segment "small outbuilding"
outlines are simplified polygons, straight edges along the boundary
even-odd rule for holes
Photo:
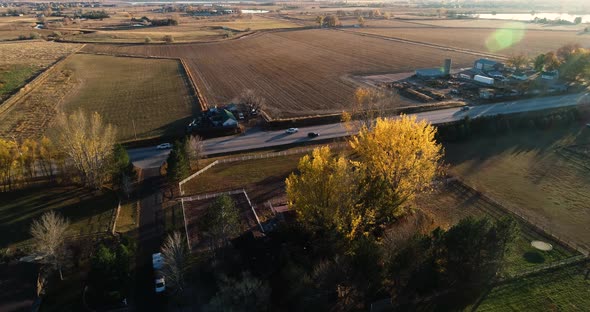
[[[480,59],[475,61],[474,65],[474,69],[480,70],[483,71],[500,71],[504,69],[504,65],[502,63],[495,61],[487,59]]]

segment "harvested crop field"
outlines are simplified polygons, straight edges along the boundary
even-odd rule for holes
[[[189,83],[179,61],[166,59],[150,59],[76,54],[57,67],[41,85],[34,89],[0,116],[0,138],[15,135],[20,138],[40,136],[47,130],[56,114],[62,111],[71,112],[81,108],[85,111],[101,113],[105,121],[117,126],[119,140],[134,140],[137,133],[137,139],[167,135],[181,134],[192,115],[198,112],[198,104],[191,94]]]
[[[0,43],[0,103],[6,99],[19,88],[25,85],[27,81],[54,62],[60,58],[65,56],[79,49],[82,45],[74,44],[59,44],[51,42],[41,41],[31,41],[27,42]]]
[[[117,54],[174,56],[184,58],[193,72],[204,96],[210,106],[228,103],[246,89],[252,89],[266,99],[267,106],[266,111],[274,118],[316,115],[340,112],[350,106],[357,84],[349,79],[349,75],[359,75],[413,71],[417,67],[440,66],[444,58],[452,58],[457,66],[471,65],[476,56],[438,49],[365,37],[343,32],[327,30],[288,31],[262,34],[226,42],[203,44],[157,46],[143,46],[88,45],[83,49],[87,52],[99,52]],[[399,106],[412,105],[408,102],[399,102]]]
[[[58,59],[71,53],[83,46],[79,44],[68,44],[43,41],[25,41],[23,42],[0,43],[0,65],[8,65],[19,64],[36,65],[40,67],[45,67]]]
[[[477,29],[459,28],[455,29],[441,28],[429,28],[417,27],[415,28],[372,28],[354,29],[355,32],[429,43],[456,48],[507,55],[522,53],[532,56],[554,50],[566,44],[577,43],[585,47],[590,47],[590,35],[569,31],[533,30],[529,30],[522,28],[496,29],[492,28],[486,29]]]

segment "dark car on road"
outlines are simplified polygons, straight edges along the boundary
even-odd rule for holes
[[[320,134],[316,132],[309,132],[308,135],[309,138],[314,138],[319,136]]]

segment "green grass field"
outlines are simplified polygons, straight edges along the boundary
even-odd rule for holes
[[[48,211],[53,210],[68,218],[71,224],[69,231],[69,235],[84,235],[108,231],[112,213],[118,203],[117,197],[113,192],[93,193],[79,187],[65,186],[53,186],[51,187],[42,187],[16,191],[8,193],[0,193],[0,241],[0,248],[5,248],[29,242],[30,236],[29,231],[32,221]]]
[[[138,218],[137,213],[137,206],[135,202],[129,202],[131,203],[122,204],[117,220],[116,227],[116,232],[125,233],[135,230],[138,226],[137,222]]]
[[[11,65],[0,66],[0,103],[5,99],[13,92],[17,89],[23,86],[27,80],[31,77],[39,70],[39,66],[34,66],[22,64],[15,64]]]
[[[186,194],[193,194],[225,191],[245,188],[252,200],[264,200],[273,195],[284,194],[284,182],[288,175],[296,169],[299,159],[305,154],[296,154],[294,155],[228,163],[215,166],[186,183],[183,188]]]
[[[590,279],[584,281],[584,276],[585,272],[584,265],[562,268],[552,272],[545,272],[534,276],[518,279],[508,283],[494,287],[483,299],[477,307],[471,307],[465,311],[493,312],[516,311],[587,311],[590,306]]]
[[[590,176],[588,168],[557,153],[565,145],[590,143],[590,129],[581,124],[566,128],[534,131],[525,131],[494,137],[487,137],[458,144],[446,145],[447,159],[452,165],[451,172],[464,179],[467,183],[502,203],[509,208],[517,210],[549,228],[558,235],[566,236],[579,243],[590,245],[590,233],[587,229],[590,218]]]
[[[129,140],[166,135],[179,135],[184,133],[185,126],[189,123],[192,116],[199,111],[198,103],[190,94],[189,83],[183,72],[180,62],[173,60],[117,57],[79,54],[74,56],[64,65],[64,69],[72,72],[74,78],[80,82],[76,90],[66,97],[62,108],[67,112],[72,112],[80,108],[90,112],[95,111],[101,114],[106,121],[116,126],[119,140]]]

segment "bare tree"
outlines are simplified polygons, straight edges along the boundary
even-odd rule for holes
[[[522,54],[516,54],[518,55],[513,55],[509,57],[507,61],[507,65],[516,69],[516,70],[520,70],[523,67],[527,66],[529,62],[529,58],[526,55]]]
[[[202,158],[204,150],[204,144],[203,140],[200,136],[196,135],[190,137],[186,146],[187,150],[187,154],[188,154],[191,161],[195,161],[197,166],[197,170],[199,170],[199,160]]]
[[[116,141],[116,131],[114,127],[109,124],[105,124],[98,113],[87,115],[81,110],[79,110],[68,116],[61,114],[58,118],[58,125],[59,147],[80,174],[81,181],[85,186],[96,189],[100,189],[109,176],[109,169],[111,157],[113,153],[113,147]]]
[[[162,271],[166,279],[168,284],[176,288],[181,294],[184,289],[185,272],[188,270],[188,263],[189,253],[186,240],[184,238],[177,230],[171,234],[168,235],[163,245],[161,250],[164,260],[164,265]]]
[[[246,89],[241,92],[239,100],[239,104],[246,105],[250,111],[258,111],[262,109],[264,109],[265,103],[265,99],[254,91],[250,89]]]
[[[69,225],[69,221],[54,211],[49,211],[44,214],[38,219],[33,221],[30,231],[35,243],[35,247],[37,252],[44,256],[46,260],[56,268],[59,272],[61,281],[63,280],[62,267],[65,257],[65,235]]]
[[[364,126],[371,129],[375,122],[376,118],[385,116],[387,110],[395,107],[398,97],[396,93],[372,88],[358,88],[355,92],[353,102],[349,111],[343,113],[343,119],[349,132],[355,132]]]

